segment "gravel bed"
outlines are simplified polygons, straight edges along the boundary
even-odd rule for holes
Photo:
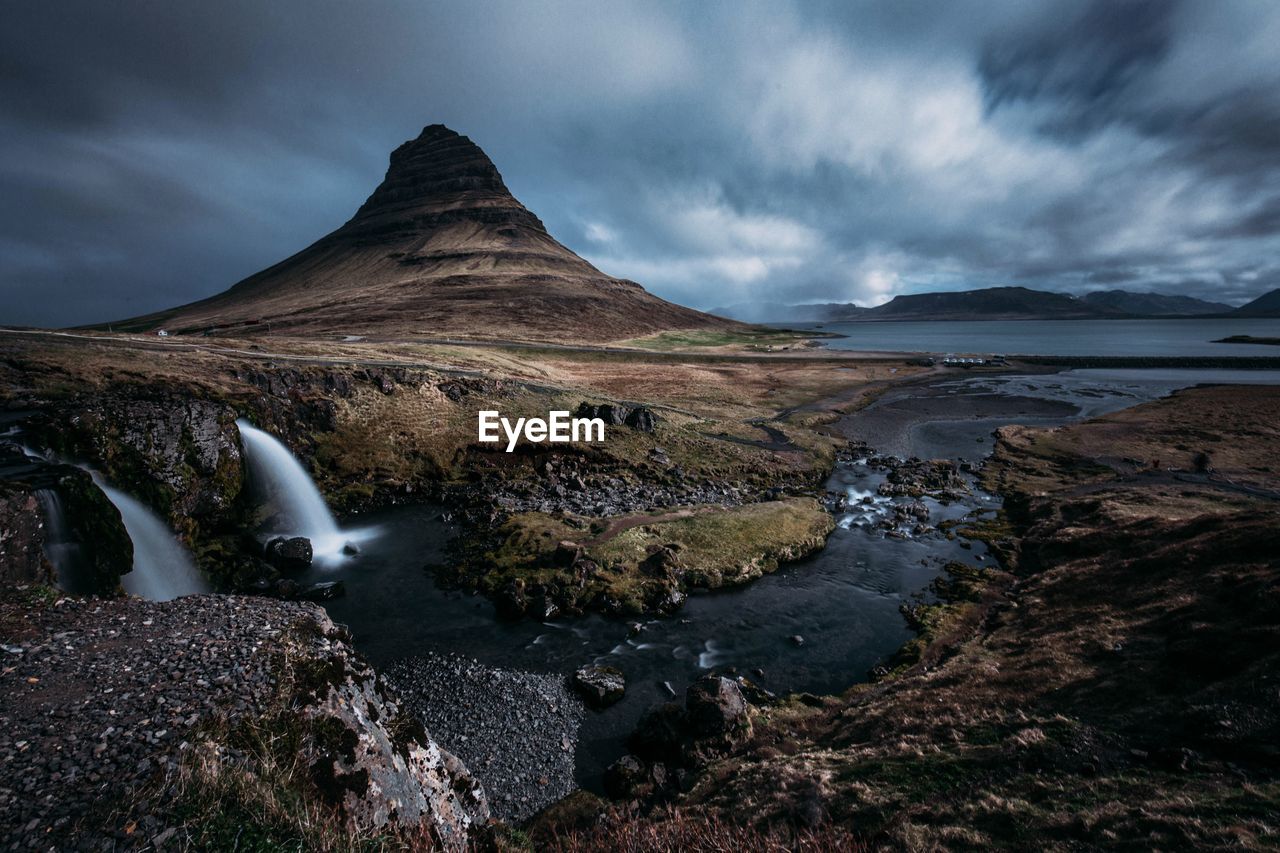
[[[172,602],[62,598],[52,603],[35,605],[6,598],[0,606],[0,778],[0,850],[129,849],[163,841],[173,833],[143,805],[129,833],[110,821],[139,787],[174,767],[189,730],[213,716],[252,714],[262,709],[274,690],[271,651],[284,630],[306,613],[310,606],[252,598],[195,595]]]
[[[397,661],[384,672],[407,706],[417,711],[432,738],[461,759],[484,786],[494,816],[509,822],[521,822],[574,790],[575,753],[584,706],[570,690],[564,677],[495,668],[461,657],[430,654]]]

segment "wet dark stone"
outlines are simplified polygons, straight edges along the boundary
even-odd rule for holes
[[[639,787],[645,783],[647,774],[644,766],[639,759],[629,754],[621,757],[606,769],[603,780],[603,784],[606,794],[613,799],[624,799],[633,795]]]
[[[622,672],[615,668],[606,666],[592,665],[582,667],[575,672],[573,683],[574,687],[584,698],[589,705],[598,709],[604,708],[620,700],[625,693],[625,680]]]
[[[313,584],[300,590],[296,597],[302,600],[313,601],[324,601],[331,600],[345,596],[345,584],[341,581],[334,581]]]
[[[307,537],[277,537],[268,542],[265,551],[266,557],[271,564],[282,570],[291,570],[302,569],[310,566],[313,558],[312,544]]]
[[[641,406],[634,409],[626,416],[625,421],[626,425],[643,432],[651,433],[655,431],[657,422],[657,418],[652,411],[645,407]]]
[[[686,708],[691,728],[696,736],[714,737],[731,733],[749,726],[748,705],[737,683],[727,678],[712,675],[692,684],[686,693]]]

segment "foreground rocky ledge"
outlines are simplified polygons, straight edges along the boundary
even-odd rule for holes
[[[0,831],[8,849],[133,849],[170,844],[200,849],[277,843],[309,849],[353,846],[371,838],[418,847],[461,848],[490,815],[485,794],[460,762],[440,747],[347,643],[344,633],[316,606],[243,597],[195,596],[164,603],[59,597],[42,587],[17,587],[0,596],[0,634],[4,666],[0,673]]]

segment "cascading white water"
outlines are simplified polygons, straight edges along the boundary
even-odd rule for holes
[[[80,575],[83,561],[80,544],[76,542],[70,533],[60,495],[54,489],[38,489],[35,494],[41,505],[46,522],[43,550],[46,558],[55,569],[59,589],[76,594],[90,591],[82,588]]]
[[[278,439],[242,419],[237,421],[255,487],[266,493],[262,496],[275,506],[281,518],[280,529],[271,531],[277,535],[304,536],[311,541],[314,553],[319,556],[338,554],[350,537],[343,534],[310,476],[289,450]]]
[[[98,473],[90,470],[94,481],[120,513],[134,550],[133,570],[120,578],[124,589],[131,594],[152,600],[163,601],[186,595],[209,592],[209,584],[196,567],[187,551],[164,522],[149,508],[129,495],[108,485]]]

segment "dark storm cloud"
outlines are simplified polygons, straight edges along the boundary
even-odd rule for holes
[[[704,308],[735,301],[883,301],[896,293],[1011,283],[1079,291],[1118,284],[1241,301],[1275,285],[1280,184],[1280,8],[1264,2],[874,3],[371,3],[229,0],[215,4],[74,2],[13,5],[0,41],[0,322],[60,325],[122,317],[204,297],[295,251],[344,221],[381,178],[390,149],[439,120],[473,137],[493,157],[514,191],[561,239],[609,272],[635,278],[662,295]]]
[[[1069,137],[1084,134],[1113,119],[1133,83],[1156,67],[1167,55],[1174,34],[1173,18],[1179,4],[1173,0],[1097,0],[1080,4],[1074,17],[1038,20],[1020,32],[1011,32],[985,43],[977,66],[985,84],[988,110],[1010,102],[1051,99],[1057,103],[1042,129]]]

